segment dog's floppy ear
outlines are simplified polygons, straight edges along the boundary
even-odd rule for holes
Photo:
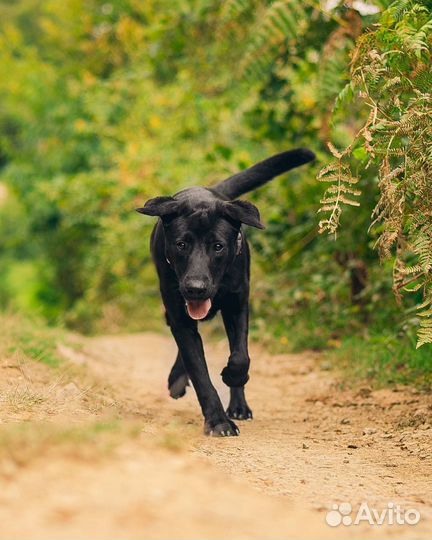
[[[260,222],[260,216],[258,208],[250,202],[243,200],[233,200],[235,201],[226,202],[224,205],[224,211],[228,217],[234,220],[250,226],[255,227],[259,229],[265,229],[264,225]]]
[[[138,212],[146,215],[153,216],[157,216],[162,217],[170,214],[174,214],[178,208],[178,201],[171,197],[161,196],[149,200],[145,203],[144,207],[135,209]]]

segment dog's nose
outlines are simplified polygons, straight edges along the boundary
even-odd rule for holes
[[[195,297],[200,297],[204,298],[207,292],[207,286],[204,280],[198,279],[189,279],[185,284],[185,290],[188,295]]]

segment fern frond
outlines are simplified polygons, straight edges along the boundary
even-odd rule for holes
[[[432,269],[432,232],[424,230],[422,227],[420,234],[414,239],[413,246],[414,252],[418,255],[420,264],[424,272],[430,272]]]
[[[347,82],[337,95],[334,103],[333,112],[335,112],[348,105],[353,101],[354,97],[354,87],[351,80]]]
[[[222,19],[234,19],[249,9],[251,4],[250,0],[226,0],[222,6]]]
[[[432,342],[432,93],[432,24],[430,4],[427,0],[392,0],[383,14],[375,31],[364,34],[358,39],[352,56],[351,81],[343,90],[371,109],[370,115],[350,146],[342,152],[332,146],[328,146],[334,158],[318,175],[318,181],[331,183],[321,199],[321,211],[330,213],[328,219],[320,221],[320,231],[336,232],[343,205],[358,194],[348,192],[351,173],[351,150],[361,144],[379,171],[378,178],[379,199],[373,211],[370,228],[377,226],[378,239],[376,245],[382,258],[395,257],[393,276],[395,295],[400,298],[401,291],[423,293],[425,299],[417,308],[419,319],[418,346]],[[411,264],[405,265],[408,258]]]
[[[426,344],[432,343],[432,308],[430,307],[432,303],[432,297],[431,297],[419,307],[417,313],[420,318],[418,333],[418,337],[417,348],[418,348]]]
[[[271,4],[267,9],[262,20],[257,21],[256,27],[252,33],[253,38],[249,44],[241,67],[241,71],[248,78],[254,78],[258,76],[262,76],[272,65],[272,59],[274,58],[279,46],[291,40],[297,40],[300,35],[305,31],[309,23],[309,19],[306,14],[306,9],[304,4],[298,0],[280,0]],[[316,2],[317,9],[320,2]]]

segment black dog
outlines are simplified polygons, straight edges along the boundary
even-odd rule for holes
[[[239,430],[231,418],[242,420],[252,419],[252,413],[245,399],[244,386],[247,382],[250,360],[248,352],[248,317],[250,252],[242,228],[242,224],[262,229],[259,212],[252,203],[234,198],[259,187],[276,176],[313,160],[315,155],[307,149],[297,149],[276,155],[220,183],[213,188],[194,187],[181,191],[173,197],[157,197],[148,201],[138,212],[160,218],[153,231],[151,242],[151,250],[160,280],[160,289],[166,312],[166,318],[178,347],[178,354],[168,379],[169,390],[172,397],[176,399],[184,395],[190,378],[196,391],[205,420],[204,433],[215,436],[239,435]],[[229,341],[230,355],[227,366],[222,371],[222,379],[230,388],[230,402],[226,413],[210,379],[204,355],[203,345],[197,326],[197,321],[211,319],[220,309]]]

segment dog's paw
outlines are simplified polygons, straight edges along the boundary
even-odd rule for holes
[[[240,431],[233,421],[227,419],[226,421],[219,423],[212,427],[206,423],[204,430],[205,434],[210,436],[217,437],[221,437],[238,436],[240,433]]]
[[[169,385],[169,390],[170,396],[174,399],[178,399],[182,397],[186,394],[186,387],[189,386],[189,380],[187,375],[180,375],[173,383]]]
[[[253,420],[253,415],[252,411],[246,403],[245,404],[233,406],[230,405],[226,411],[229,418],[240,420]]]

